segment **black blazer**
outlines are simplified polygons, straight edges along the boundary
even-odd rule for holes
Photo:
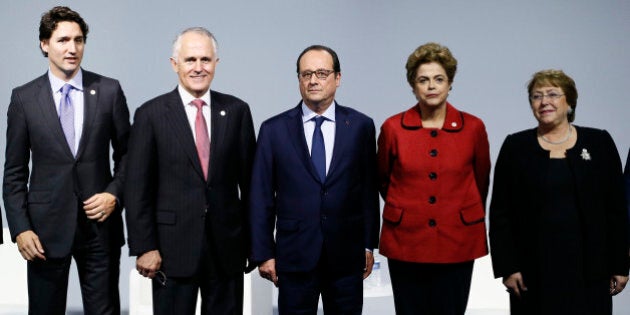
[[[275,257],[277,270],[283,272],[300,272],[313,270],[325,251],[327,269],[339,272],[361,271],[365,266],[365,249],[377,248],[379,224],[378,193],[376,183],[376,146],[374,122],[370,118],[348,107],[336,105],[335,117],[336,121],[335,142],[332,158],[325,181],[321,182],[313,165],[305,138],[302,117],[301,104],[268,120],[261,125],[253,171],[250,205],[250,221],[252,228],[252,260],[259,263]]]
[[[206,225],[215,249],[223,271],[229,274],[240,273],[244,271],[249,250],[249,239],[247,231],[246,201],[244,197],[248,195],[252,163],[255,147],[255,137],[250,109],[246,103],[233,96],[211,90],[211,142],[208,181],[204,179],[193,136],[180,95],[176,90],[148,101],[136,111],[130,139],[130,149],[128,157],[128,169],[125,192],[127,196],[126,214],[130,255],[137,256],[151,250],[159,250],[162,257],[161,269],[170,277],[188,277],[197,271],[202,251],[202,239],[205,235]]]
[[[12,238],[14,242],[17,235],[27,230],[33,230],[38,236],[48,257],[64,257],[70,253],[74,238],[78,213],[83,211],[80,203],[96,193],[108,192],[123,200],[123,177],[129,130],[129,114],[125,97],[118,81],[83,70],[84,104],[83,130],[75,159],[68,146],[57,113],[49,80],[47,74],[13,90],[8,111],[6,152],[3,187],[3,197]],[[106,249],[112,246],[121,247],[124,243],[121,209],[120,204],[104,223],[90,222],[96,226],[99,237]],[[110,171],[110,143],[113,149],[114,175]]]
[[[585,275],[586,279],[606,279],[613,275],[628,275],[628,252],[627,236],[628,222],[622,186],[621,162],[615,145],[611,137],[606,131],[576,126],[578,137],[576,145],[567,151],[567,159],[573,175],[576,192],[577,204],[582,226]],[[536,129],[530,129],[508,136],[502,146],[495,168],[493,191],[490,209],[490,236],[491,252],[495,277],[506,277],[516,272],[521,272],[525,275],[533,270],[534,263],[545,257],[539,257],[538,222],[540,211],[546,202],[544,193],[539,189],[545,181],[549,162],[549,152],[541,148],[537,141]]]

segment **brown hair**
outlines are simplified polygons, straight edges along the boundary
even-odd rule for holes
[[[552,86],[561,88],[571,109],[568,114],[568,121],[573,122],[575,118],[575,111],[577,103],[578,94],[574,80],[563,72],[562,70],[550,69],[537,71],[532,77],[527,86],[529,100],[531,106],[531,98],[533,89],[540,87]]]
[[[434,62],[439,63],[444,69],[448,77],[449,83],[452,83],[457,69],[457,61],[453,56],[448,48],[437,43],[430,42],[418,47],[408,58],[406,65],[408,83],[413,87],[415,83],[415,75],[416,77],[418,67],[423,64]]]
[[[76,12],[65,6],[56,6],[42,15],[39,28],[39,42],[50,39],[59,22],[74,22],[78,24],[83,34],[83,40],[86,41],[89,29],[88,26],[81,16]],[[48,54],[42,50],[43,55],[47,58]]]

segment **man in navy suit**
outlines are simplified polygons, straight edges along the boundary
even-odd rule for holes
[[[174,42],[171,64],[179,79],[178,87],[145,103],[136,111],[129,143],[128,170],[126,181],[128,241],[131,255],[137,256],[136,266],[139,273],[153,279],[153,310],[156,315],[194,314],[198,291],[201,291],[201,314],[242,314],[243,306],[244,275],[249,249],[249,239],[247,231],[247,202],[252,162],[255,149],[255,135],[249,106],[243,100],[210,89],[218,61],[216,39],[207,29],[197,27],[184,30]]]
[[[363,279],[369,275],[374,261],[372,251],[378,245],[379,216],[377,188],[375,182],[376,167],[375,158],[375,129],[372,119],[350,108],[335,103],[335,93],[341,79],[340,64],[336,53],[328,47],[315,45],[305,49],[297,59],[297,72],[302,99],[296,107],[269,119],[261,125],[252,174],[250,202],[250,217],[252,248],[252,261],[258,264],[261,276],[270,280],[279,288],[279,314],[316,314],[321,293],[325,314],[360,314],[362,310],[363,292]]]
[[[29,314],[65,314],[69,268],[73,257],[79,274],[85,314],[120,314],[118,282],[119,274],[120,247],[124,244],[121,210],[124,165],[129,129],[129,115],[125,97],[118,81],[80,69],[88,30],[88,26],[78,13],[66,7],[55,7],[42,16],[39,29],[40,49],[49,62],[49,72],[13,90],[9,106],[3,190],[3,195],[11,236],[27,264],[29,304]],[[113,149],[114,173],[112,176],[109,155],[111,145]]]

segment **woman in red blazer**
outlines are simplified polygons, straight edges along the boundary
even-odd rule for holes
[[[385,202],[380,250],[388,259],[397,314],[465,314],[474,260],[488,253],[485,224],[485,201],[488,189],[490,166],[489,145],[484,124],[479,118],[456,109],[447,100],[458,64],[447,47],[434,43],[428,43],[417,48],[409,57],[406,65],[408,81],[418,101],[416,105],[406,111],[391,117],[384,122],[378,141],[378,155],[380,192]]]

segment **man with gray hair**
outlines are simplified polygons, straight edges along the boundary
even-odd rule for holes
[[[153,279],[153,314],[194,314],[198,291],[201,291],[201,314],[242,314],[243,302],[243,278],[250,246],[246,226],[246,208],[255,144],[255,135],[249,106],[243,100],[210,89],[218,60],[216,39],[207,29],[197,27],[184,30],[175,40],[170,62],[179,79],[178,87],[145,103],[136,111],[129,144],[127,180],[124,193],[128,196],[126,214],[130,255],[138,256],[136,266],[139,274]]]

